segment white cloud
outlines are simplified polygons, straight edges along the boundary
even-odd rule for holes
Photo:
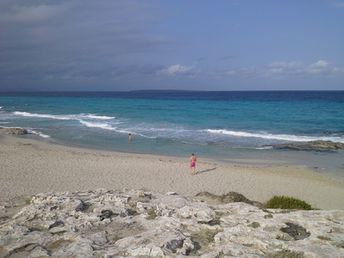
[[[303,67],[302,63],[293,61],[291,62],[274,62],[268,65],[265,73],[268,75],[272,75],[272,76],[276,75],[287,74],[297,74],[302,73],[303,69]]]
[[[318,74],[323,73],[334,72],[334,70],[332,70],[336,67],[331,67],[329,63],[327,61],[323,60],[320,60],[310,65],[306,70],[308,72],[312,74]]]
[[[325,60],[319,60],[311,64],[307,65],[300,62],[275,62],[267,66],[265,72],[265,76],[271,76],[269,77],[277,76],[302,75],[302,76],[319,75],[332,75],[336,74],[343,73],[343,68],[336,66]]]
[[[323,60],[320,60],[311,65],[313,67],[324,68],[329,66],[329,63],[327,61]]]
[[[340,67],[333,64],[325,60],[319,60],[315,62],[310,64],[305,64],[301,62],[295,61],[290,61],[288,62],[284,61],[274,62],[264,67],[245,67],[234,69],[225,70],[221,75],[229,76],[233,76],[248,77],[257,76],[273,78],[282,78],[294,76],[321,76],[332,75],[330,76],[339,75],[344,75],[344,67]]]
[[[339,74],[344,74],[344,67],[334,67],[333,70],[334,73],[338,74],[341,73]]]
[[[168,67],[159,71],[160,74],[168,75],[170,76],[185,75],[189,75],[193,74],[194,70],[195,69],[191,66],[184,66],[179,64],[175,64]]]

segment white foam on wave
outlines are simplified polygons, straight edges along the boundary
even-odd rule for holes
[[[273,149],[273,146],[263,146],[261,147],[257,147],[254,149],[261,150],[268,150]]]
[[[64,120],[71,120],[74,119],[69,116],[59,115],[41,114],[32,113],[26,112],[14,111],[13,114],[26,117],[30,117],[45,118],[51,119]]]
[[[108,123],[91,122],[89,121],[79,120],[79,122],[83,125],[87,127],[94,128],[99,128],[101,129],[114,131],[118,133],[122,133],[126,134],[130,133],[136,135],[141,136],[145,138],[149,138],[153,139],[157,137],[154,137],[148,136],[137,132],[125,129],[121,129],[116,127],[114,127]]]
[[[31,134],[37,135],[43,138],[50,138],[50,136],[46,134],[44,134],[41,132],[30,129],[28,129],[28,132]]]
[[[214,134],[220,134],[232,136],[237,137],[244,137],[259,138],[271,140],[291,141],[298,142],[303,142],[320,140],[344,143],[344,138],[342,137],[333,137],[321,136],[317,137],[313,136],[301,136],[295,135],[281,134],[259,133],[253,133],[241,131],[233,131],[221,129],[206,129],[207,132]]]
[[[75,120],[84,119],[103,120],[110,120],[115,119],[115,117],[105,116],[96,115],[92,114],[80,114],[62,115],[42,114],[25,112],[17,111],[13,112],[14,116],[15,115],[27,117],[32,117],[43,118],[61,120]]]
[[[116,129],[116,128],[111,126],[110,124],[106,123],[92,122],[81,120],[79,120],[79,122],[87,127],[96,128],[100,128],[102,129],[115,131]]]
[[[51,119],[60,120],[74,120],[78,121],[83,125],[90,128],[96,128],[113,131],[120,133],[127,133],[125,134],[131,133],[147,138],[157,138],[140,133],[135,130],[134,131],[127,129],[121,129],[113,126],[113,124],[121,124],[121,121],[111,121],[111,123],[101,122],[96,121],[101,119],[102,121],[115,119],[115,117],[101,115],[89,114],[77,114],[61,115],[43,114],[24,112],[20,111],[16,111],[12,113],[15,115],[27,117],[31,117]]]
[[[144,134],[133,131],[132,132],[127,130],[117,130],[117,132],[126,133],[127,133],[131,132],[132,134],[140,136],[146,138],[152,139],[156,139],[158,137],[153,136],[149,136]]]
[[[81,114],[78,116],[85,118],[95,119],[100,120],[110,120],[115,119],[115,117],[105,116],[96,115],[92,114]]]

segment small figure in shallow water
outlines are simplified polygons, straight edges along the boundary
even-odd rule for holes
[[[195,154],[193,153],[192,152],[190,159],[190,168],[191,174],[195,174],[196,172],[196,164],[197,158]]]
[[[128,141],[131,142],[132,140],[132,134],[130,133],[128,133]]]

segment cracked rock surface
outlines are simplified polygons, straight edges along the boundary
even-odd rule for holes
[[[344,257],[344,211],[324,211],[320,210],[306,211],[292,211],[265,209],[242,202],[222,202],[220,197],[214,202],[209,202],[195,198],[187,198],[174,193],[161,194],[136,190],[110,191],[102,189],[82,192],[44,193],[33,196],[24,202],[0,204],[0,257],[152,257],[182,257],[186,256],[203,257]]]

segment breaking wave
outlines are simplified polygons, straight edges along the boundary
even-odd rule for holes
[[[87,127],[94,128],[99,128],[101,129],[114,131],[118,133],[123,133],[125,134],[132,133],[136,135],[143,136],[141,137],[153,139],[157,137],[152,137],[148,135],[143,134],[133,130],[127,129],[123,129],[116,127],[115,127],[108,123],[93,122],[81,120],[78,121],[83,125]]]
[[[241,131],[234,131],[222,129],[206,129],[206,131],[212,134],[216,134],[227,135],[235,137],[245,137],[258,138],[270,140],[292,141],[297,142],[303,142],[321,140],[326,141],[339,142],[344,143],[344,137],[339,137],[335,136],[331,137],[327,136],[310,136],[294,135],[282,134],[260,133],[253,133]]]
[[[226,136],[240,138],[249,138],[264,139],[269,141],[274,140],[279,141],[300,142],[304,142],[320,140],[344,143],[344,136],[338,135],[315,136],[284,134],[274,134],[266,132],[256,132],[238,131],[222,129],[200,129],[177,127],[174,125],[155,125],[144,123],[135,124],[121,123],[126,120],[121,121],[112,116],[108,116],[88,113],[58,115],[33,113],[18,111],[12,113],[17,116],[42,118],[46,119],[65,120],[73,120],[77,121],[82,125],[91,128],[96,128],[125,134],[130,133],[151,139],[160,138],[164,138],[182,140],[188,139],[192,141],[203,142],[209,141],[209,137],[212,137],[211,141],[217,141],[216,136]],[[258,147],[266,149],[269,147]]]
[[[106,120],[110,120],[115,119],[115,117],[95,115],[96,114],[80,114],[62,115],[42,114],[25,112],[17,111],[16,111],[12,113],[15,115],[27,117],[32,117],[43,118],[61,120],[72,120],[87,119]]]
[[[106,123],[88,122],[90,121],[79,120],[79,122],[87,127],[95,128],[99,128],[103,129],[108,130],[116,131],[116,128],[111,126],[110,124]]]
[[[50,136],[41,132],[35,130],[29,129],[28,128],[28,132],[31,134],[37,135],[43,138],[50,138]]]

